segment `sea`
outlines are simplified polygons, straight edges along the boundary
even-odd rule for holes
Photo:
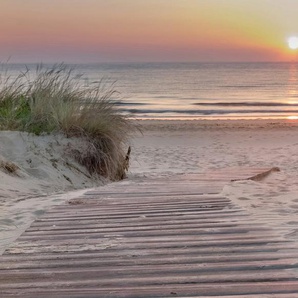
[[[241,63],[124,63],[72,64],[66,66],[73,69],[79,83],[83,86],[99,83],[113,86],[117,92],[113,99],[119,111],[134,118],[157,119],[249,119],[288,118],[293,119],[298,118],[298,62],[278,63]],[[5,72],[15,75],[26,69],[34,70],[38,66],[33,64],[7,64],[0,69],[0,74]],[[53,66],[46,64],[42,66],[46,68]]]

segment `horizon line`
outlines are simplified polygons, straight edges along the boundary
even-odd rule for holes
[[[9,65],[17,64],[21,64],[28,65],[32,64],[37,65],[43,65],[41,64],[48,65],[48,64],[55,65],[81,65],[110,64],[108,65],[115,64],[220,64],[218,63],[225,64],[233,63],[235,64],[240,63],[238,64],[245,63],[247,64],[252,63],[279,63],[283,64],[294,63],[298,63],[298,60],[284,61],[108,61],[80,62],[66,62],[62,61],[58,62],[25,62],[17,61],[19,62],[1,61],[0,59],[0,65],[11,64]]]

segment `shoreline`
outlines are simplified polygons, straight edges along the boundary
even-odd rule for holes
[[[171,130],[179,129],[180,130],[187,130],[191,131],[196,130],[211,130],[234,129],[234,130],[241,129],[253,130],[256,129],[263,129],[267,130],[272,129],[287,129],[298,128],[298,119],[219,119],[207,119],[209,120],[201,119],[184,119],[167,119],[163,120],[159,119],[134,119],[133,121],[143,129],[147,131],[153,131],[162,129]]]

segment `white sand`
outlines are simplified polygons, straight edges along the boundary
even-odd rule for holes
[[[222,194],[226,196],[252,214],[256,221],[260,221],[272,227],[281,235],[287,238],[298,240],[298,125],[297,121],[265,120],[254,121],[250,120],[234,121],[143,121],[144,135],[134,139],[132,151],[134,157],[131,168],[131,178],[137,177],[166,176],[176,173],[203,173],[209,170],[233,167],[279,167],[281,171],[270,175],[262,181],[240,181],[227,183],[223,190]]]
[[[44,213],[46,209],[52,206],[63,202],[83,192],[64,193],[71,190],[89,188],[103,184],[101,180],[90,177],[87,171],[77,163],[69,156],[64,153],[71,146],[78,147],[78,140],[74,139],[66,139],[60,135],[54,136],[38,136],[17,132],[0,132],[0,161],[7,161],[12,162],[19,167],[15,174],[10,174],[6,171],[0,170],[0,204],[1,208],[0,219],[0,254],[9,242],[17,238],[30,224],[36,217]],[[61,195],[50,196],[51,194],[60,194]]]
[[[293,121],[270,120],[224,121],[140,121],[143,128],[143,135],[139,134],[132,141],[131,168],[126,184],[133,180],[148,177],[163,177],[175,174],[194,173],[203,173],[211,169],[219,169],[231,167],[279,167],[281,171],[270,175],[262,181],[241,181],[227,183],[222,193],[250,212],[255,219],[273,227],[284,237],[298,240],[298,123]],[[19,178],[0,171],[0,202],[1,206],[0,229],[0,252],[26,228],[37,216],[42,214],[49,207],[74,197],[81,195],[84,191],[61,195],[47,196],[58,192],[63,193],[70,190],[98,186],[99,180],[95,181],[87,177],[87,172],[69,158],[62,153],[70,140],[59,137],[38,137],[16,132],[0,132],[0,156],[15,163],[20,167]]]

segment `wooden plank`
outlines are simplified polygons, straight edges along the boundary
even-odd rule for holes
[[[81,287],[86,286],[103,287],[107,286],[112,287],[122,286],[124,287],[161,286],[179,284],[206,284],[210,283],[217,284],[233,283],[256,282],[268,282],[266,283],[296,281],[294,273],[279,269],[275,270],[253,270],[249,271],[241,270],[236,271],[208,272],[201,273],[200,271],[182,270],[175,272],[168,270],[147,273],[146,271],[140,271],[133,273],[128,270],[127,274],[118,272],[117,270],[102,270],[99,268],[91,268],[87,270],[79,268],[67,270],[43,270],[43,268],[38,269],[18,270],[13,269],[0,275],[3,289],[14,287],[21,289],[22,288],[42,286],[49,287],[55,283],[55,288],[64,288],[65,285]]]
[[[239,217],[245,216],[247,221],[246,212],[239,212],[239,210],[228,210],[208,211],[210,212],[204,211],[201,212],[188,210],[184,212],[173,212],[169,213],[167,212],[153,213],[147,212],[149,213],[142,212],[135,214],[121,214],[117,215],[113,214],[109,216],[108,214],[102,215],[82,215],[84,216],[77,215],[77,217],[75,213],[70,216],[62,217],[64,216],[56,217],[46,217],[38,220],[41,222],[56,222],[68,220],[75,221],[75,220],[80,221],[85,219],[88,220],[92,219],[101,220],[105,220],[112,221],[110,220],[120,219],[129,221],[134,218],[138,219],[144,217],[152,218],[157,219],[170,218],[170,219],[174,218],[183,217],[183,219],[187,218],[204,219],[215,219],[215,218],[219,220],[224,217],[228,217],[232,220],[238,220]]]
[[[150,259],[137,265],[137,260],[130,259],[129,263],[127,258],[125,262],[120,260],[120,264],[112,260],[103,262],[91,262],[86,260],[83,262],[76,262],[75,264],[70,261],[63,265],[56,262],[56,264],[52,263],[42,267],[42,275],[47,276],[50,274],[67,274],[70,279],[72,274],[81,273],[95,275],[98,277],[105,278],[109,275],[113,276],[109,279],[125,278],[137,280],[141,271],[143,276],[155,278],[159,273],[162,280],[164,274],[168,278],[172,276],[192,276],[195,274],[202,276],[220,276],[221,279],[223,274],[227,278],[240,272],[247,275],[254,275],[256,280],[258,277],[258,273],[275,275],[281,277],[285,273],[286,278],[289,278],[289,273],[280,271],[283,269],[297,268],[297,260],[293,258],[285,259],[281,260],[264,260],[263,262],[252,260],[249,262],[245,261],[229,262],[194,262],[176,263],[160,261],[159,263],[151,263]],[[15,279],[16,276],[24,276],[32,274],[40,273],[41,267],[34,266],[19,267],[11,268],[10,266],[4,267],[1,266],[0,275],[1,279]]]
[[[253,231],[265,231],[269,229],[255,224],[242,223],[238,224],[226,222],[205,223],[201,223],[196,221],[189,221],[188,225],[184,222],[185,223],[178,224],[174,221],[157,223],[153,222],[141,223],[132,223],[119,226],[120,225],[114,224],[107,224],[99,223],[96,221],[88,224],[84,221],[79,224],[61,224],[61,222],[56,225],[32,225],[29,231],[27,231],[26,235],[34,235],[48,231],[47,235],[61,231],[72,233],[76,232],[73,230],[82,231],[90,231],[94,230],[103,231],[103,230],[112,232],[125,231],[149,231],[165,229],[169,230],[176,229],[182,230],[183,229],[190,229],[194,228],[200,231],[211,231],[209,230],[215,231],[218,229],[231,229]]]
[[[111,200],[107,201],[96,201],[92,199],[74,199],[69,201],[74,207],[72,209],[72,213],[74,210],[82,212],[92,210],[95,206],[100,205],[102,211],[106,210],[110,211],[121,210],[121,211],[126,210],[132,211],[133,210],[145,210],[149,208],[152,210],[159,210],[167,208],[179,208],[181,205],[185,208],[197,207],[205,208],[220,207],[224,208],[233,205],[229,201],[219,200],[221,199],[213,200],[206,200],[194,201],[190,200],[184,204],[178,201],[176,202],[161,202],[152,206],[152,203],[147,202],[143,202],[125,203],[119,205]],[[47,214],[57,214],[66,212],[70,212],[68,205],[57,210],[48,211]],[[81,209],[82,205],[84,205],[84,209]]]
[[[45,269],[49,268],[66,267],[87,267],[100,266],[100,268],[107,266],[115,266],[119,267],[137,265],[145,266],[146,265],[153,265],[196,264],[215,265],[219,263],[232,265],[231,267],[243,263],[243,258],[248,266],[252,265],[269,264],[265,261],[278,261],[279,263],[286,260],[290,260],[295,263],[298,256],[297,252],[290,255],[285,253],[275,253],[261,252],[257,254],[236,254],[205,256],[205,257],[190,253],[181,255],[169,256],[166,253],[157,255],[141,255],[137,253],[130,252],[126,255],[122,253],[120,254],[104,254],[105,258],[100,258],[103,256],[99,253],[81,254],[71,254],[47,257],[47,258],[36,255],[32,259],[25,256],[16,260],[14,257],[9,259],[5,258],[1,260],[0,270],[17,269],[27,269],[25,268],[37,269],[41,266]],[[93,258],[92,264],[90,264],[90,259]],[[51,260],[51,262],[45,262],[45,260]]]
[[[25,253],[20,250],[14,249],[15,245],[10,249],[10,254],[1,255],[1,260],[5,261],[6,260],[12,261],[13,260],[49,260],[75,258],[88,258],[92,259],[96,258],[117,257],[139,257],[143,255],[148,257],[169,255],[169,250],[167,247],[149,248],[127,249],[114,247],[111,247],[107,250],[94,247],[87,247],[79,251],[73,251],[69,250],[65,252],[60,251],[58,255],[55,251],[50,251],[46,253],[36,253],[33,249],[32,253],[28,252]],[[204,257],[211,257],[215,259],[221,254],[234,255],[242,255],[243,258],[246,258],[248,254],[253,254],[255,257],[263,254],[276,254],[277,259],[279,253],[286,254],[288,258],[295,255],[297,252],[297,246],[286,244],[280,242],[278,243],[273,243],[257,246],[245,246],[223,247],[211,247],[207,249],[204,247],[190,246],[172,247],[171,250],[174,256],[178,256],[182,255],[186,256],[195,254]]]
[[[91,225],[86,227],[81,227],[79,226],[65,229],[65,227],[60,228],[54,227],[50,230],[41,229],[35,230],[31,230],[24,235],[23,235],[21,239],[26,239],[26,238],[42,236],[45,237],[60,236],[64,235],[67,236],[75,234],[95,234],[99,235],[109,233],[123,233],[120,235],[130,236],[134,236],[163,235],[170,235],[181,234],[188,235],[192,234],[203,235],[210,234],[208,235],[219,234],[237,234],[242,233],[259,234],[263,233],[269,229],[261,229],[263,228],[249,230],[249,227],[232,227],[214,226],[211,228],[205,228],[198,225],[192,225],[188,227],[180,227],[179,225],[175,225],[169,226],[165,229],[161,226],[139,227],[135,228],[131,227],[121,228],[97,228]]]
[[[108,217],[126,217],[148,215],[148,216],[155,215],[153,216],[161,215],[159,216],[168,215],[193,214],[197,214],[201,213],[206,214],[216,214],[235,213],[239,210],[230,209],[232,210],[226,209],[223,212],[224,206],[216,207],[208,207],[198,206],[200,207],[186,208],[170,208],[162,210],[163,209],[155,210],[132,210],[131,212],[127,211],[110,211]],[[106,218],[108,213],[100,210],[92,212],[92,210],[87,211],[83,212],[78,211],[73,213],[69,215],[64,215],[60,213],[52,215],[53,214],[48,214],[42,218],[45,220],[53,218],[57,219],[61,218],[65,219],[69,219],[75,217],[83,218],[85,217],[96,216],[100,218]]]
[[[7,295],[10,293],[16,295],[16,293],[21,294],[23,298],[25,293],[29,293],[35,297],[41,297],[42,293],[48,297],[88,297],[88,291],[93,292],[94,297],[132,297],[130,298],[161,297],[168,296],[172,293],[177,293],[174,295],[185,297],[197,295],[221,297],[227,295],[251,295],[251,297],[258,297],[259,294],[273,294],[296,293],[298,292],[297,282],[293,281],[256,282],[225,283],[221,284],[216,283],[200,284],[184,284],[180,283],[176,284],[169,284],[145,286],[135,287],[137,286],[129,286],[120,284],[115,287],[107,285],[103,286],[96,284],[96,281],[89,281],[84,288],[81,284],[75,285],[75,283],[63,283],[63,280],[53,287],[53,283],[47,282],[40,283],[12,284],[7,283],[5,288],[2,289],[1,293]],[[74,296],[75,293],[81,296]]]
[[[52,295],[44,291],[36,293],[32,293],[28,295],[22,296],[26,298],[39,297],[62,297],[85,298],[98,298],[99,296],[104,298],[107,297],[137,297],[135,296],[124,296],[123,292],[122,294],[112,291],[111,290],[110,296],[108,293],[107,295],[103,294],[99,291],[91,289],[87,289],[83,291],[80,289],[73,290],[69,289],[67,290],[59,291],[51,290]],[[253,297],[262,298],[297,298],[296,294],[278,293],[280,294],[259,294]],[[166,296],[162,295],[157,297],[171,298],[175,297],[180,298],[206,298],[215,297],[214,296],[181,296],[180,294],[178,297],[176,292],[173,291],[169,294],[172,296]],[[248,295],[237,295],[229,296],[225,295],[219,297],[226,298],[251,298],[254,296]],[[139,297],[150,298],[158,296],[152,294],[146,295],[143,291]],[[6,297],[11,297],[9,293],[5,292]],[[135,291],[133,291],[132,295],[135,295]],[[17,291],[16,293],[11,295],[17,295]]]
[[[158,224],[162,223],[166,224],[177,223],[188,223],[193,222],[205,224],[225,224],[230,223],[235,224],[246,224],[251,223],[252,227],[256,225],[255,221],[248,219],[245,213],[237,213],[236,215],[232,214],[233,215],[228,214],[228,215],[223,214],[222,216],[213,215],[205,216],[201,214],[198,216],[188,215],[187,217],[183,216],[161,217],[156,217],[152,218],[143,216],[139,216],[132,218],[126,219],[128,218],[115,218],[111,219],[107,217],[99,220],[96,216],[92,218],[86,217],[80,220],[76,223],[75,221],[66,219],[65,220],[61,219],[56,223],[59,225],[74,224],[97,224],[118,226],[131,225],[151,225],[155,223]],[[56,220],[53,219],[49,220],[45,220],[41,217],[31,224],[32,227],[43,226],[53,226],[52,222]]]
[[[173,191],[170,190],[166,192],[156,191],[152,191],[142,192],[120,193],[114,193],[106,192],[106,193],[99,191],[94,191],[86,192],[85,195],[88,196],[99,196],[100,199],[101,195],[105,197],[112,196],[115,198],[122,198],[124,199],[125,197],[132,198],[136,197],[137,198],[142,198],[146,199],[148,197],[153,198],[151,197],[172,196],[177,196],[181,195],[190,196],[194,196],[207,194],[210,195],[214,194],[219,194],[222,190],[224,184],[218,187],[214,186],[210,186],[210,188],[202,188],[197,190],[197,189],[191,192],[191,191]]]

